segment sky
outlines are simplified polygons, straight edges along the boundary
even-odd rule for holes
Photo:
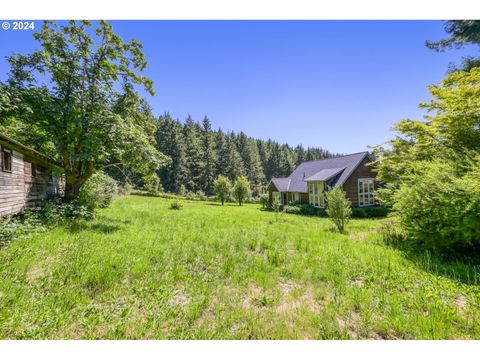
[[[462,56],[479,53],[476,47],[438,53],[425,47],[425,40],[438,40],[447,36],[441,21],[171,21],[128,21],[112,21],[115,30],[126,40],[136,38],[143,44],[148,66],[144,74],[154,81],[156,94],[152,97],[141,91],[147,98],[157,116],[167,112],[183,121],[190,114],[196,122],[208,115],[214,129],[241,131],[254,138],[271,139],[294,146],[298,145],[322,147],[333,152],[350,153],[368,150],[368,146],[382,144],[393,137],[392,124],[404,118],[421,119],[425,113],[417,104],[430,100],[427,86],[439,82],[445,77],[450,63],[459,63]],[[30,30],[10,30],[0,30],[0,81],[7,79],[8,67],[5,56],[15,53],[29,53],[39,47]],[[36,30],[41,27],[41,21],[35,21]]]

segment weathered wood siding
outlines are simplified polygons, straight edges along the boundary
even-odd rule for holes
[[[343,185],[343,189],[346,193],[347,198],[349,198],[352,204],[352,207],[359,207],[358,184],[358,179],[363,178],[376,178],[376,174],[371,167],[366,165],[372,160],[365,158],[362,162],[348,178]],[[379,187],[377,181],[374,181],[374,188],[375,190]]]
[[[19,212],[27,208],[38,206],[48,195],[61,192],[63,180],[52,176],[52,171],[44,166],[38,164],[32,159],[26,157],[20,152],[12,150],[12,173],[8,172],[2,171],[1,156],[0,159],[0,216]],[[32,177],[32,163],[36,168],[36,174]]]
[[[2,166],[1,161],[4,161],[0,155],[0,215],[19,212],[24,208],[26,202],[26,198],[24,176],[24,169],[23,154],[20,153],[14,150],[12,153],[12,172],[8,172],[2,171]]]

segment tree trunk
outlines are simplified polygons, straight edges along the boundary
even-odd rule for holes
[[[74,199],[79,195],[80,190],[82,183],[78,180],[74,181],[74,179],[69,179],[68,175],[66,178],[65,189],[65,196],[64,194],[65,199],[70,201]]]

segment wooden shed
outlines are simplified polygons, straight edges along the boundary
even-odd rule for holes
[[[0,216],[17,213],[29,208],[36,207],[51,194],[58,194],[63,191],[64,183],[61,173],[61,167],[51,159],[41,153],[30,148],[0,133]]]

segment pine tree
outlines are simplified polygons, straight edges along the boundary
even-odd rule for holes
[[[199,131],[199,126],[193,120],[190,115],[189,115],[183,127],[183,133],[185,146],[186,164],[188,175],[186,183],[187,190],[195,192],[200,190],[200,186],[203,163],[202,158],[203,158],[200,134]]]
[[[159,118],[157,133],[156,131],[157,148],[164,152],[168,156],[172,159],[171,165],[160,170],[159,175],[163,185],[164,189],[170,192],[178,192],[181,185],[187,181],[188,173],[186,166],[185,153],[185,146],[183,141],[182,128],[181,124],[177,121],[174,121],[168,113]]]
[[[202,144],[203,166],[201,170],[201,176],[200,178],[201,182],[200,187],[207,195],[213,194],[213,183],[216,177],[216,165],[217,158],[215,150],[214,135],[212,131],[210,121],[206,115],[202,123]]]

